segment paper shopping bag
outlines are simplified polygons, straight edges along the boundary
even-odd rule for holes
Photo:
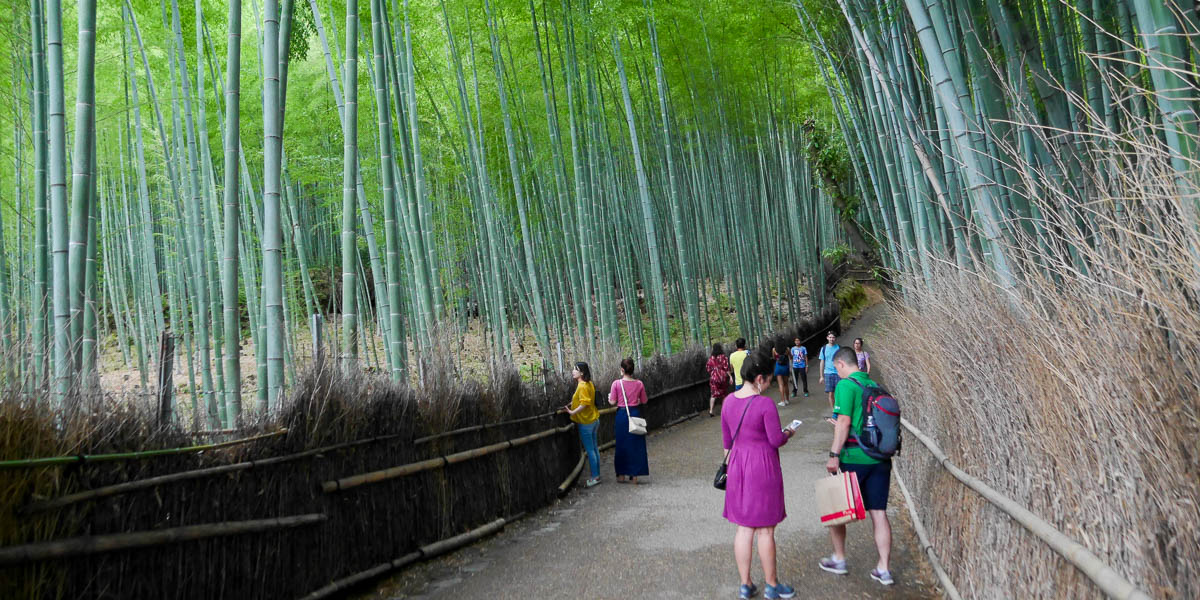
[[[823,526],[837,525],[866,518],[866,513],[861,496],[856,473],[852,472],[840,472],[832,476],[820,478],[815,484],[818,513]]]

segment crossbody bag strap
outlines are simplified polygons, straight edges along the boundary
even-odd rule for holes
[[[628,400],[625,389],[623,385],[623,380],[618,380],[617,383],[621,390],[623,398],[625,402],[625,406],[627,414],[627,418],[632,416],[629,410]]]
[[[740,429],[744,420],[744,418],[749,407],[757,395],[749,398],[745,406],[734,435],[731,441],[730,454],[732,450],[737,438],[740,433]],[[727,454],[722,463],[728,465],[728,459],[729,455]]]

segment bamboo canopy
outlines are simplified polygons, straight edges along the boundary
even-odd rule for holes
[[[0,107],[31,125],[0,145],[19,160],[0,182],[16,193],[0,214],[0,345],[15,352],[11,372],[29,398],[67,409],[104,388],[149,395],[155,379],[173,378],[163,418],[193,431],[237,428],[247,417],[277,410],[306,359],[323,355],[305,329],[314,314],[335,328],[339,369],[385,369],[397,380],[422,385],[445,367],[483,377],[517,366],[539,381],[569,370],[567,357],[651,356],[723,339],[758,336],[816,313],[826,300],[821,252],[841,247],[845,236],[827,184],[798,149],[806,145],[805,113],[828,121],[830,108],[823,92],[796,88],[814,62],[801,46],[778,46],[707,23],[740,8],[719,8],[711,16],[683,5],[588,6],[571,2],[443,0],[433,5],[371,0],[331,4],[326,0],[230,0],[215,12],[204,2],[86,2],[65,8],[56,0],[28,0],[0,24],[13,34],[13,65],[0,65],[14,89]],[[158,339],[171,331],[175,371],[156,371]],[[778,27],[787,7],[773,7],[750,19],[754,27]],[[770,59],[776,65],[765,72],[739,63],[746,54]],[[489,343],[467,352],[459,341],[481,337]],[[69,51],[64,53],[63,26],[76,26]]]

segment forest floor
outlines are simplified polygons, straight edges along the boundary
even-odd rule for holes
[[[512,327],[510,334],[513,363],[524,379],[535,379],[543,355],[548,356],[553,367],[566,369],[577,360],[611,359],[614,364],[632,348],[626,323],[624,306],[618,303],[621,342],[619,348],[588,351],[584,342],[568,335],[561,339],[552,337],[553,348],[544,353],[538,346],[531,327]],[[458,376],[484,382],[490,377],[489,361],[492,336],[478,317],[450,323],[432,345],[448,349],[437,358]],[[110,335],[104,336],[99,361],[101,390],[118,397],[131,397],[142,402],[152,401],[156,382],[157,348],[147,349],[147,367],[146,380],[150,389],[143,388],[135,349],[130,345],[127,359],[110,328]],[[738,330],[737,314],[732,297],[720,291],[707,290],[703,299],[702,326],[709,340],[731,343]],[[190,423],[193,389],[204,387],[199,373],[189,373],[185,340],[177,338],[173,378],[178,412],[185,423]],[[247,338],[242,340],[239,364],[243,383],[243,405],[252,405],[258,386],[257,366],[253,343]],[[293,360],[298,364],[311,364],[313,356],[313,337],[306,323],[292,324]],[[373,326],[359,352],[366,370],[377,370],[383,361],[383,340]],[[322,329],[327,356],[336,356],[340,337],[340,325],[337,315],[331,315]],[[682,326],[674,315],[670,315],[672,347],[677,350],[684,347]],[[792,316],[785,294],[772,290],[778,316]],[[801,285],[798,294],[803,304],[795,312],[802,318],[809,316],[807,292]],[[648,339],[654,326],[643,307],[639,313],[644,334]],[[416,349],[410,349],[410,365],[417,360]],[[213,367],[217,367],[217,357],[213,355]]]
[[[510,526],[496,536],[437,559],[412,567],[356,596],[357,600],[469,598],[517,599],[558,597],[619,598],[735,598],[738,578],[732,555],[733,526],[721,517],[723,495],[711,487],[712,474],[721,457],[720,421],[702,416],[654,434],[648,440],[651,469],[650,481],[638,486],[614,482],[611,452],[602,453],[602,485],[588,489],[578,486],[562,500]],[[848,550],[851,573],[843,578],[820,571],[816,562],[831,551],[828,533],[819,523],[813,501],[813,482],[824,475],[825,454],[832,436],[832,427],[823,420],[829,409],[815,374],[810,376],[810,398],[801,395],[779,410],[781,421],[803,420],[798,435],[780,449],[789,517],[776,530],[780,579],[796,587],[803,598],[927,598],[937,596],[933,575],[924,561],[899,489],[894,482],[887,512],[893,528],[892,571],[898,584],[886,589],[867,577],[876,560],[870,525],[866,521],[849,525]],[[869,336],[883,309],[876,305],[843,333],[843,338]],[[756,559],[751,578],[762,588],[763,576]],[[881,370],[873,364],[873,378]]]

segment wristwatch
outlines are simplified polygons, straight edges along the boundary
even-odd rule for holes
[[[836,458],[840,456],[840,453],[830,451],[827,455],[831,458]]]

